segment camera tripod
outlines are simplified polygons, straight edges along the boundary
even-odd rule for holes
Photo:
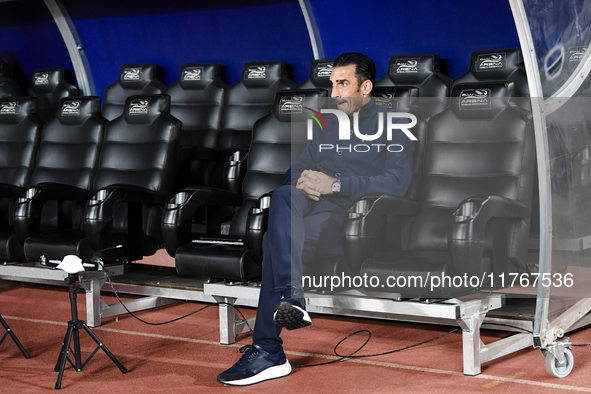
[[[95,354],[101,349],[105,352],[122,373],[126,373],[127,369],[122,365],[86,324],[85,321],[78,319],[77,306],[77,293],[81,289],[75,285],[78,280],[78,273],[73,274],[69,274],[65,280],[69,285],[69,294],[71,309],[72,320],[68,322],[68,327],[62,347],[54,371],[59,372],[55,389],[60,389],[66,362],[67,361],[74,367],[77,372],[81,371]],[[95,341],[98,346],[82,364],[80,348],[80,338],[79,333],[80,329],[86,331],[91,338]],[[74,362],[68,356],[69,351],[73,354]],[[69,347],[73,338],[74,348]]]

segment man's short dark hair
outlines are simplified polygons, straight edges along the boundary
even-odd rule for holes
[[[333,67],[343,67],[351,65],[355,65],[356,71],[356,76],[360,85],[366,80],[370,80],[374,86],[375,85],[376,69],[374,61],[366,55],[355,52],[343,53],[335,59]]]

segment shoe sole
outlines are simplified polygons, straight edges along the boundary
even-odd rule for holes
[[[287,302],[282,301],[279,305],[274,315],[274,320],[275,324],[279,325],[289,330],[299,329],[300,328],[306,327],[312,324],[311,320],[307,312],[303,309],[297,306]]]
[[[221,381],[218,379],[219,383],[226,385],[243,386],[255,384],[264,381],[278,378],[286,376],[291,373],[292,368],[287,359],[284,364],[279,365],[268,368],[264,370],[253,376],[246,378],[233,381]]]

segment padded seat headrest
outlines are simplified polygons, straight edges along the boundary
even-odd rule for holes
[[[16,124],[31,114],[35,114],[37,111],[37,99],[33,97],[21,97],[17,98],[8,98],[0,99],[0,124]]]
[[[39,93],[50,92],[57,86],[62,82],[66,82],[66,69],[62,67],[53,68],[41,69],[35,70],[31,76],[30,87],[35,93]]]
[[[221,79],[221,68],[220,64],[214,63],[191,63],[182,65],[180,69],[179,80],[180,87],[192,89],[204,87],[212,81]]]
[[[244,64],[243,69],[242,80],[244,84],[249,87],[269,87],[277,80],[283,78],[287,78],[287,65],[285,61],[267,61],[265,62],[248,62]]]
[[[389,65],[389,78],[395,81],[399,79],[403,79],[408,82],[417,83],[421,82],[428,76],[436,72],[440,72],[440,56],[437,54],[419,54],[415,55],[397,55],[390,58]]]
[[[497,115],[503,109],[511,106],[509,98],[513,97],[514,83],[509,81],[495,81],[493,82],[463,83],[455,85],[452,90],[452,97],[450,105],[456,116],[462,119],[468,119],[491,118]]]
[[[419,89],[411,86],[394,86],[390,87],[375,87],[371,93],[377,105],[386,109],[398,112],[407,112],[411,110],[411,106],[416,104],[416,100],[419,96]]]
[[[158,78],[158,66],[155,64],[123,64],[120,69],[120,85],[125,88],[132,89],[140,89],[153,80]]]
[[[67,97],[60,99],[57,116],[60,123],[65,124],[83,124],[90,116],[100,114],[101,110],[101,98],[97,96],[81,96],[77,97]]]
[[[323,86],[332,87],[332,84],[329,78],[330,78],[332,71],[335,58],[324,58],[312,61],[310,75],[309,79],[317,86]]]
[[[514,71],[523,68],[523,58],[520,48],[504,48],[506,49],[486,50],[475,51],[471,55],[470,71],[478,78],[487,79],[501,79],[508,78]]]
[[[151,123],[164,112],[170,112],[170,96],[165,94],[160,95],[134,95],[127,98],[125,104],[123,115],[124,119],[129,123]]]
[[[301,114],[306,115],[309,112],[306,108],[310,108],[316,111],[319,111],[320,106],[325,104],[328,99],[328,92],[323,89],[293,89],[295,90],[281,91],[277,92],[275,96],[273,111],[274,114],[277,119],[282,122],[288,122],[294,120],[301,121],[298,115]]]

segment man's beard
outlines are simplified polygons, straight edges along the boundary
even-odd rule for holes
[[[351,97],[347,98],[340,98],[334,99],[337,107],[347,115],[352,116],[354,112],[359,111],[363,104],[363,97]],[[340,108],[340,104],[345,104],[347,108],[343,109]],[[355,92],[360,92],[360,88]]]

